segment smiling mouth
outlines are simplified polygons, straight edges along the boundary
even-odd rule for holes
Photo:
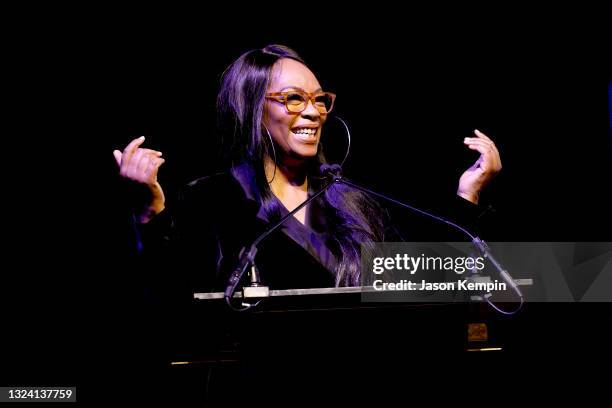
[[[294,135],[304,143],[317,143],[317,136],[318,128],[295,128],[291,130]]]

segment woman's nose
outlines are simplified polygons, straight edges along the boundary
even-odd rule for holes
[[[308,100],[305,109],[302,111],[301,116],[308,119],[313,120],[318,120],[320,116],[321,115],[319,110],[315,107],[312,100]]]

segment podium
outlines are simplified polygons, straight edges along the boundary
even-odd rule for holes
[[[191,383],[193,388],[204,387],[204,392],[214,400],[223,402],[228,394],[244,393],[245,401],[252,401],[262,395],[275,396],[282,390],[289,390],[297,396],[326,389],[339,393],[339,386],[354,387],[360,383],[371,386],[381,379],[409,374],[423,380],[440,377],[453,357],[464,356],[468,348],[467,323],[483,320],[494,311],[485,303],[383,302],[362,302],[362,296],[367,287],[274,290],[255,308],[245,312],[235,312],[228,308],[222,292],[193,294],[191,305],[173,314],[173,318],[180,314],[182,324],[175,326],[176,340],[173,344],[169,362],[179,384]],[[242,294],[237,291],[234,301],[239,303]]]
[[[175,364],[209,364],[240,363],[244,361],[299,361],[307,363],[319,360],[330,361],[345,355],[364,360],[378,359],[372,352],[412,354],[433,353],[440,355],[464,353],[467,347],[467,323],[478,321],[494,312],[485,303],[415,302],[387,302],[363,301],[362,296],[373,289],[361,287],[325,288],[270,290],[270,298],[265,298],[259,305],[245,312],[237,312],[227,308],[223,292],[205,293],[194,293],[191,305],[177,313],[181,315],[183,333],[176,343],[171,361]],[[236,292],[233,302],[240,303],[241,292]]]

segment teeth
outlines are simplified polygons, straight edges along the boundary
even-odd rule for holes
[[[301,128],[301,129],[294,130],[293,133],[298,134],[304,134],[313,135],[316,133],[316,129],[305,128]]]

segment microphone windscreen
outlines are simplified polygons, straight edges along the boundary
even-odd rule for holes
[[[321,174],[326,176],[328,175],[332,175],[336,176],[340,174],[342,170],[340,165],[336,164],[329,164],[325,163],[320,166],[320,172]]]

